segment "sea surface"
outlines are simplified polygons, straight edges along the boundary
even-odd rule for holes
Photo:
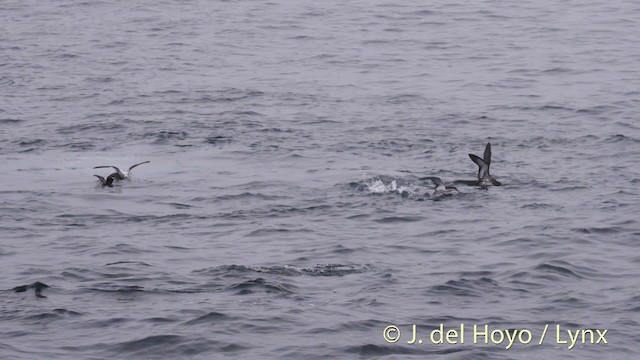
[[[0,359],[639,359],[640,354],[640,1],[332,1],[140,1],[2,0],[0,8]],[[489,141],[492,147],[491,174],[504,185],[486,188],[458,185],[458,193],[440,197],[427,177],[436,176],[446,181],[476,178],[478,169],[467,154],[481,155]],[[124,169],[146,160],[127,179],[102,188],[94,175],[108,176],[113,170],[94,166],[113,165]]]

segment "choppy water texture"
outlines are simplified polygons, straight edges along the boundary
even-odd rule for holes
[[[21,1],[0,2],[0,275],[0,357],[10,359],[365,359],[561,359],[638,359],[639,334],[640,154],[640,43],[640,4],[636,1],[401,2],[377,1]],[[425,334],[442,324],[449,328],[488,324],[491,329],[528,329],[534,336],[529,345],[473,344],[469,330],[464,345],[407,344],[413,323]],[[433,185],[419,178],[437,175],[447,181],[475,178],[478,169],[466,154],[481,154],[488,141],[493,145],[492,174],[505,185],[484,190],[463,185],[455,196],[432,197]],[[571,350],[555,341],[555,323],[566,329],[608,329],[607,344],[580,344]],[[92,174],[107,176],[109,169],[91,169],[97,165],[127,166],[146,160],[152,161],[135,169],[132,180],[101,189]],[[383,340],[383,329],[390,324],[399,326],[402,338],[394,344]],[[537,345],[545,324],[551,324],[546,340]]]

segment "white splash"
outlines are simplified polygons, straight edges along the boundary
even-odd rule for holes
[[[377,194],[396,193],[396,192],[405,196],[411,195],[415,194],[416,187],[414,185],[404,186],[398,186],[396,179],[386,183],[380,179],[373,179],[369,182],[365,182],[366,189],[372,194]]]

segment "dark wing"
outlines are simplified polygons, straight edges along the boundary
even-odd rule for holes
[[[438,177],[429,177],[429,181],[430,179],[434,185],[439,186],[444,185],[443,181]]]
[[[99,175],[93,175],[96,177],[100,180],[101,184],[105,184],[106,182],[105,178]]]
[[[487,143],[484,153],[484,162],[489,166],[491,162],[491,144],[489,143]]]
[[[468,154],[471,160],[475,163],[480,167],[484,166],[486,165],[484,161],[484,160],[477,156],[473,154]]]
[[[478,165],[479,167],[478,175],[478,179],[482,179],[488,170],[488,166],[485,162],[484,160],[473,154],[468,154],[472,161]]]
[[[145,161],[137,164],[132,165],[129,169],[129,172],[134,168],[140,165],[145,164],[151,162],[149,161]]]
[[[418,179],[424,181],[424,180],[428,180],[432,181],[433,184],[437,186],[443,184],[442,180],[438,177],[434,177],[428,176],[430,177],[422,177]]]
[[[118,173],[112,173],[107,177],[105,182],[104,184],[108,186],[111,186],[114,180],[118,175]]]

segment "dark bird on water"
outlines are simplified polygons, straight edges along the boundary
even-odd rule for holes
[[[43,290],[49,287],[49,286],[45,284],[38,281],[28,285],[18,286],[12,289],[17,293],[24,292],[30,289],[34,289],[36,297],[41,298],[46,298],[46,296],[42,294]]]
[[[112,173],[114,174],[110,174],[106,179],[103,177],[99,175],[93,175],[96,177],[100,180],[101,186],[106,187],[112,187],[114,179],[117,174],[118,173]]]
[[[470,180],[456,180],[455,183],[460,183],[468,185],[473,185],[485,187],[493,185],[494,186],[498,186],[502,185],[501,183],[491,176],[489,171],[491,163],[491,144],[487,143],[484,153],[483,158],[481,158],[476,155],[472,154],[468,154],[471,160],[479,166],[478,174],[478,179],[469,181]]]
[[[449,183],[446,183],[442,181],[439,177],[427,177],[423,179],[427,179],[432,181],[432,182],[435,186],[434,191],[434,195],[450,195],[458,192],[458,189],[454,186]]]

